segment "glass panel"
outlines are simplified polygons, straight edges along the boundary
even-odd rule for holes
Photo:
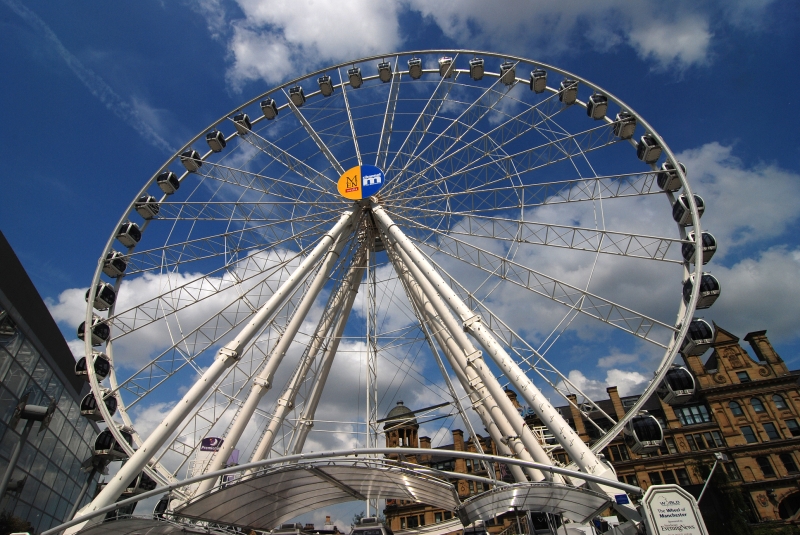
[[[56,465],[52,463],[48,463],[44,476],[42,479],[42,483],[53,489],[56,477],[59,471]]]
[[[50,378],[52,375],[52,370],[44,363],[44,359],[41,359],[37,364],[32,374],[31,374],[34,381],[44,390],[48,385]]]
[[[791,454],[789,453],[783,453],[779,457],[784,467],[789,474],[796,473],[798,472],[798,469]]]
[[[676,484],[676,479],[674,473],[670,470],[666,470],[661,473],[665,484]]]
[[[15,362],[12,362],[7,373],[3,381],[3,385],[7,387],[13,396],[14,395],[17,399],[21,396],[27,386],[29,381],[29,377],[20,365]]]
[[[32,373],[37,363],[39,356],[38,352],[33,347],[28,340],[25,340],[19,349],[16,356],[16,360],[19,365],[23,367],[28,374]]]
[[[775,473],[773,468],[768,458],[766,457],[756,457],[756,461],[765,477],[774,477]]]
[[[756,413],[761,413],[765,412],[765,409],[760,399],[756,398],[751,398],[750,403]]]
[[[18,403],[18,398],[0,384],[0,416],[3,422],[9,422],[15,410]]]
[[[20,495],[20,499],[28,503],[33,503],[36,495],[39,489],[40,482],[35,479],[29,476],[26,481],[22,491]]]
[[[13,359],[10,353],[4,349],[0,347],[0,378],[4,377],[5,374]],[[0,340],[2,340],[1,336]]]
[[[48,427],[54,434],[59,435],[63,427],[65,420],[63,415],[60,410],[56,409]]]
[[[785,423],[790,433],[794,438],[800,436],[800,426],[795,418],[790,420],[786,420]]]
[[[752,428],[749,426],[742,426],[740,429],[747,443],[757,443],[758,439],[755,435]]]
[[[63,385],[57,376],[53,375],[50,379],[46,388],[45,387],[45,391],[50,400],[54,400],[58,403],[59,402],[64,389]]]
[[[776,426],[772,423],[764,423],[763,426],[765,431],[767,435],[770,440],[778,440],[782,438],[778,432]]]
[[[30,471],[31,476],[37,479],[41,480],[44,475],[45,471],[47,467],[47,459],[45,455],[41,452],[39,452],[36,457]]]
[[[688,473],[684,468],[675,469],[675,473],[678,479],[679,484],[682,486],[686,486],[691,485],[691,481],[689,477]]]
[[[664,439],[667,446],[669,453],[672,454],[678,453],[678,452],[674,439],[669,437]]]
[[[729,407],[731,411],[734,416],[741,416],[743,415],[743,411],[741,407],[738,402],[732,401],[729,403]]]
[[[648,472],[648,475],[652,484],[654,485],[658,485],[662,484],[662,480],[661,475],[659,472]]]

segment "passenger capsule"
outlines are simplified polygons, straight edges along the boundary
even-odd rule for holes
[[[118,241],[127,247],[134,247],[141,239],[141,231],[138,226],[138,225],[129,221],[122,224],[120,227],[116,237]]]
[[[661,164],[661,170],[658,174],[657,181],[658,186],[664,191],[677,191],[682,187],[679,176],[672,163],[668,161]],[[683,163],[677,162],[685,177],[686,173],[686,169]]]
[[[160,210],[160,205],[155,197],[150,195],[145,194],[145,195],[140,196],[136,203],[134,203],[134,208],[136,211],[143,219],[148,220],[155,218],[158,214]]]
[[[720,295],[720,285],[718,280],[712,275],[708,273],[703,273],[701,278],[699,294],[696,309],[705,309],[710,307]],[[683,284],[683,301],[688,304],[690,299],[696,275],[692,274]]]
[[[516,66],[515,62],[511,61],[506,61],[501,64],[500,73],[500,78],[503,83],[508,86],[514,84],[516,77]]]
[[[289,97],[293,104],[297,107],[301,107],[306,101],[303,89],[299,86],[295,86],[289,89]]]
[[[81,415],[93,421],[99,421],[103,420],[103,416],[99,407],[95,396],[93,392],[89,392],[82,400],[80,406]],[[118,405],[117,398],[113,395],[107,395],[105,394],[111,391],[108,389],[104,389],[104,393],[103,402],[109,413],[112,415],[116,412]]]
[[[116,295],[112,285],[105,282],[99,282],[96,288],[95,297],[93,304],[94,308],[100,311],[108,310],[115,303]],[[85,297],[87,304],[89,298],[90,290],[87,290]]]
[[[704,231],[701,236],[702,246],[702,264],[705,265],[710,261],[717,249],[717,243],[712,234]],[[689,263],[695,264],[697,260],[696,253],[696,247],[694,242],[695,238],[695,231],[688,232],[687,238],[690,243],[683,243],[681,249],[682,255],[685,261]]]
[[[275,118],[278,114],[278,110],[277,105],[274,99],[270,98],[267,98],[261,102],[260,105],[262,112],[266,119],[271,120]]]
[[[547,83],[547,72],[542,69],[536,69],[531,72],[529,85],[531,90],[538,94],[539,94],[545,91]]]
[[[633,135],[637,124],[635,116],[631,113],[626,111],[620,111],[616,117],[614,127],[614,134],[621,139],[630,139]]]
[[[637,146],[637,157],[642,161],[648,164],[653,164],[661,157],[662,149],[654,137],[649,134],[645,134],[641,138],[640,142]]]
[[[130,482],[123,493],[123,496],[129,497],[153,490],[157,487],[157,483],[145,472],[143,471]]]
[[[321,94],[326,97],[331,96],[334,92],[334,88],[331,77],[328,75],[324,75],[317,79],[320,90]]]
[[[222,151],[226,146],[226,141],[224,135],[218,130],[213,130],[207,133],[206,138],[207,143],[213,152],[218,153]]]
[[[469,63],[470,75],[472,79],[477,81],[482,79],[484,75],[484,59],[475,57],[477,58],[470,59]]]
[[[167,514],[170,509],[170,502],[172,501],[172,497],[168,494],[164,494],[159,500],[154,508],[153,513],[153,519],[165,519]]]
[[[127,263],[123,254],[117,251],[111,250],[106,255],[103,266],[103,273],[110,277],[115,278],[123,275],[127,267]]]
[[[157,176],[157,183],[159,187],[165,194],[170,195],[176,192],[180,186],[180,182],[176,174],[171,171],[164,171]]]
[[[625,442],[632,451],[637,454],[647,454],[657,452],[663,441],[663,431],[659,423],[656,418],[645,411],[641,412],[629,420],[625,427]]]
[[[671,405],[684,403],[692,398],[695,392],[696,386],[694,378],[686,368],[679,366],[672,366],[667,372],[662,382],[657,391],[660,398],[666,403]]]
[[[351,87],[358,89],[363,83],[363,78],[361,73],[361,69],[355,66],[347,70],[348,77]]]
[[[591,95],[587,103],[587,115],[595,120],[599,120],[605,117],[608,106],[608,101],[607,96],[595,93],[596,94]]]
[[[438,61],[439,69],[439,73],[441,77],[446,78],[451,78],[453,71],[453,58],[448,56],[442,56]]]
[[[409,73],[412,79],[419,79],[422,74],[422,60],[419,58],[413,58],[408,61]]]
[[[691,322],[685,338],[681,345],[680,351],[685,355],[702,355],[706,350],[710,348],[714,341],[714,330],[713,325],[701,318],[694,318]]]
[[[111,367],[108,357],[103,353],[93,351],[94,372],[99,382],[101,381],[109,375]],[[81,357],[76,363],[74,368],[76,377],[84,377],[88,382],[89,380],[86,357]]]
[[[110,327],[99,318],[95,316],[92,322],[91,344],[96,347],[101,345],[109,339],[110,335]],[[86,328],[84,320],[79,326],[77,330],[77,337],[83,341]]]
[[[252,124],[250,118],[245,112],[241,112],[233,116],[233,121],[236,129],[239,135],[245,135],[249,133],[252,129]]]
[[[391,66],[389,62],[383,61],[377,65],[378,70],[379,78],[381,82],[386,83],[390,81],[392,77],[392,70]]]
[[[122,446],[118,443],[109,429],[105,429],[99,434],[95,440],[94,449],[95,456],[112,461],[126,459],[128,456]],[[127,429],[123,428],[120,431],[125,441],[131,446],[133,441],[132,435]]]
[[[559,100],[566,105],[572,105],[577,100],[578,80],[566,79],[560,83]]]
[[[203,163],[199,154],[196,150],[190,148],[185,151],[181,153],[180,158],[181,162],[184,166],[189,172],[195,172],[201,167]]]
[[[688,201],[688,197],[684,194],[681,194],[673,205],[672,214],[674,221],[681,226],[688,226],[692,224],[691,211]],[[699,195],[694,195],[695,204],[696,204],[698,212],[698,217],[702,217],[705,208],[703,199]]]

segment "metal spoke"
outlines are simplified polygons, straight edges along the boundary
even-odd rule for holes
[[[386,163],[394,121],[394,117],[402,74],[397,71],[399,57],[395,57],[390,89],[383,120],[375,163],[378,168],[382,169]]]
[[[326,145],[309,122],[291,100],[285,90],[282,91],[293,113],[303,126],[306,131],[316,144],[319,149],[328,160],[335,171],[340,176],[344,174],[345,170]]]

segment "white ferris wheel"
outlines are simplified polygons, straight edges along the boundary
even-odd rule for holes
[[[652,393],[680,396],[681,369],[672,365],[678,352],[704,351],[712,336],[708,324],[693,317],[719,295],[719,283],[702,269],[716,247],[712,235],[700,231],[703,200],[691,192],[685,171],[664,141],[640,115],[609,92],[569,72],[519,57],[466,50],[429,50],[375,56],[333,66],[293,79],[248,101],[202,130],[150,177],[125,211],[100,257],[87,298],[86,322],[79,330],[87,356],[78,366],[92,385],[83,412],[107,425],[97,449],[104,462],[127,461],[89,508],[111,504],[132,485],[172,486],[176,504],[190,504],[221,489],[218,477],[183,487],[184,479],[225,468],[235,450],[240,464],[324,449],[384,447],[380,420],[403,392],[430,409],[416,415],[435,438],[454,425],[493,438],[500,455],[543,464],[555,462],[503,392],[510,386],[572,459],[574,470],[613,477],[596,455],[623,430],[636,439],[638,417],[644,430],[650,423],[638,410]],[[654,374],[638,401],[621,420],[602,411],[571,372],[587,359],[597,360],[614,343],[652,359]],[[571,404],[596,423],[600,438],[585,447],[554,406]],[[530,467],[512,467],[516,480],[551,481],[554,476]],[[223,444],[211,456],[200,452],[204,440]],[[160,416],[147,430],[137,423],[153,412]]]

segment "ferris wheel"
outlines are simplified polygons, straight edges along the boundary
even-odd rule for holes
[[[147,180],[110,235],[88,292],[85,322],[78,330],[87,354],[79,365],[93,389],[83,404],[84,414],[104,423],[105,461],[131,458],[125,466],[155,487],[224,467],[234,454],[243,462],[333,447],[375,447],[382,444],[381,419],[402,395],[411,395],[424,411],[416,415],[436,441],[454,426],[491,436],[502,453],[544,463],[553,461],[503,392],[510,386],[562,446],[575,437],[554,405],[575,405],[600,435],[586,450],[595,455],[622,431],[634,435],[640,407],[660,387],[669,400],[684,393],[667,379],[682,380],[673,363],[678,352],[703,352],[712,338],[708,324],[693,315],[719,295],[719,282],[703,268],[717,245],[699,226],[705,203],[689,189],[685,170],[655,130],[630,107],[609,92],[574,74],[520,57],[466,50],[427,50],[363,58],[306,74],[255,97],[202,130]],[[607,354],[609,345],[642,355],[655,372],[639,399],[622,418],[602,411],[586,387],[598,381],[584,364]],[[217,480],[176,491],[183,501],[213,488]],[[535,480],[541,473],[518,469],[517,476]],[[599,470],[590,461],[578,470]]]

